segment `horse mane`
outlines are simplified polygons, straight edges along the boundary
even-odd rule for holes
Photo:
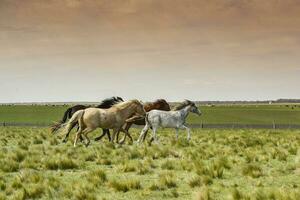
[[[134,100],[124,101],[126,102],[121,102],[117,104],[115,104],[111,107],[119,108],[122,109],[128,106],[128,104],[133,104],[131,103],[140,104],[140,101],[136,99],[132,99]]]
[[[180,103],[177,105],[171,110],[176,111],[177,111],[182,109],[190,105],[195,105],[195,103],[189,100],[187,100],[183,101],[182,103]]]
[[[158,100],[154,101],[154,103],[159,103],[157,102],[166,103],[168,102],[164,99],[156,99]]]
[[[111,98],[107,98],[102,101],[98,106],[95,107],[99,108],[109,108],[118,103],[123,102],[123,99],[120,97],[109,97]]]
[[[154,104],[161,103],[167,104],[166,100],[162,99],[158,99],[153,102],[149,102],[145,103],[144,107],[145,106],[152,105]]]

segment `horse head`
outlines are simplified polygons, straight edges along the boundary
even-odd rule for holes
[[[194,113],[200,116],[202,114],[200,110],[198,108],[194,102],[186,99],[185,102],[187,102],[187,103],[190,107],[190,112]]]

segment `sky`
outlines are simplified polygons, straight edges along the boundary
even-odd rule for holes
[[[284,98],[300,98],[300,0],[186,0],[52,0],[0,0],[0,103],[17,102],[40,102],[99,101],[104,98],[117,95],[127,99],[136,98],[145,101],[151,101],[161,97],[169,101],[179,101],[184,99],[199,100],[262,100]]]

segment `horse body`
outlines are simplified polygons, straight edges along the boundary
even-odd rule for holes
[[[88,146],[90,142],[89,138],[87,136],[88,133],[98,128],[113,129],[112,142],[114,141],[115,134],[121,131],[127,134],[129,133],[122,128],[122,127],[131,116],[144,116],[146,113],[144,109],[142,104],[137,100],[130,100],[132,101],[123,102],[115,105],[110,108],[106,109],[94,108],[90,108],[83,110],[77,111],[72,117],[69,121],[67,125],[67,135],[72,130],[73,124],[78,123],[79,125],[79,129],[76,134],[75,143],[74,141],[74,146],[76,146],[77,141],[81,134],[87,139],[86,146]]]
[[[145,103],[144,106],[145,111],[148,112],[152,110],[157,110],[170,111],[170,106],[167,102],[166,100],[162,99],[157,99],[156,101],[152,102]],[[128,131],[133,124],[138,125],[146,125],[145,118],[139,119],[141,118],[138,118],[133,120],[127,120],[130,122],[127,122],[125,126],[125,129],[128,133]],[[120,143],[124,143],[126,138],[126,134],[123,139],[122,139]],[[129,137],[132,142],[133,140],[129,133],[127,136]],[[145,133],[143,140],[145,140],[146,136],[147,133]],[[117,135],[117,139],[118,141],[118,137]]]
[[[149,122],[151,126],[160,126],[166,128],[178,128],[181,126],[185,124],[185,116],[183,120],[182,117],[187,114],[185,110],[177,111],[167,111],[153,110],[148,113],[148,120],[151,119],[151,122]]]
[[[55,124],[51,127],[51,132],[54,133],[69,119],[74,115],[74,113],[80,110],[83,110],[87,108],[89,108],[92,106],[79,105],[75,105],[75,106],[68,108],[65,112],[63,117],[61,121]],[[116,104],[125,101],[120,97],[116,96],[116,97],[107,98],[103,100],[100,104],[95,107],[97,108],[101,108],[106,109],[111,107]],[[103,129],[103,134],[99,137],[98,137],[94,140],[98,140],[100,139],[106,134],[108,135],[109,141],[110,139],[109,129]],[[65,137],[66,138],[62,141],[66,142],[69,135],[68,133]],[[75,127],[79,123],[76,123],[72,125]]]
[[[190,140],[190,130],[185,124],[186,119],[189,113],[190,112],[197,113],[195,114],[201,115],[201,113],[193,102],[186,100],[176,109],[180,110],[164,111],[156,110],[152,110],[146,114],[146,124],[142,131],[138,140],[139,144],[146,133],[149,129],[150,127],[151,129],[152,127],[154,140],[157,141],[156,134],[156,132],[159,127],[168,128],[175,128],[176,130],[176,138],[178,138],[178,129],[186,129],[187,131],[187,139]]]

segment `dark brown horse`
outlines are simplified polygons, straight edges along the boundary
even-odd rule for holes
[[[76,106],[71,107],[66,110],[62,119],[58,122],[51,126],[51,132],[54,133],[69,119],[70,119],[75,112],[79,110],[83,110],[92,106],[78,105],[74,105]],[[113,97],[105,99],[98,105],[97,104],[96,108],[100,108],[107,109],[113,106],[113,105],[124,101],[121,97],[115,96],[117,97]],[[103,129],[104,136],[106,132],[107,134],[109,141],[111,140],[110,136],[109,131],[108,129]],[[63,141],[64,142],[66,142],[69,135],[68,133]],[[78,126],[78,123],[74,123],[72,128],[75,128],[73,127]],[[97,141],[97,138],[96,139]]]
[[[152,110],[159,110],[170,111],[170,105],[166,102],[167,101],[163,99],[159,99],[154,102],[145,103],[144,105],[143,105],[146,112],[148,112]],[[136,120],[130,120],[130,122],[126,123],[124,128],[126,132],[129,133],[129,132],[128,131],[133,124],[138,125],[145,125],[145,119],[143,118],[138,117]],[[106,132],[103,132],[101,136],[98,137],[94,140],[98,140],[102,138],[105,134],[110,134]],[[120,143],[124,143],[126,138],[126,134],[123,139],[122,139]],[[132,137],[128,134],[128,136],[132,142],[134,142],[133,141]],[[119,132],[117,135],[117,141],[118,143]],[[145,136],[143,139],[144,141],[146,137],[146,133]]]

